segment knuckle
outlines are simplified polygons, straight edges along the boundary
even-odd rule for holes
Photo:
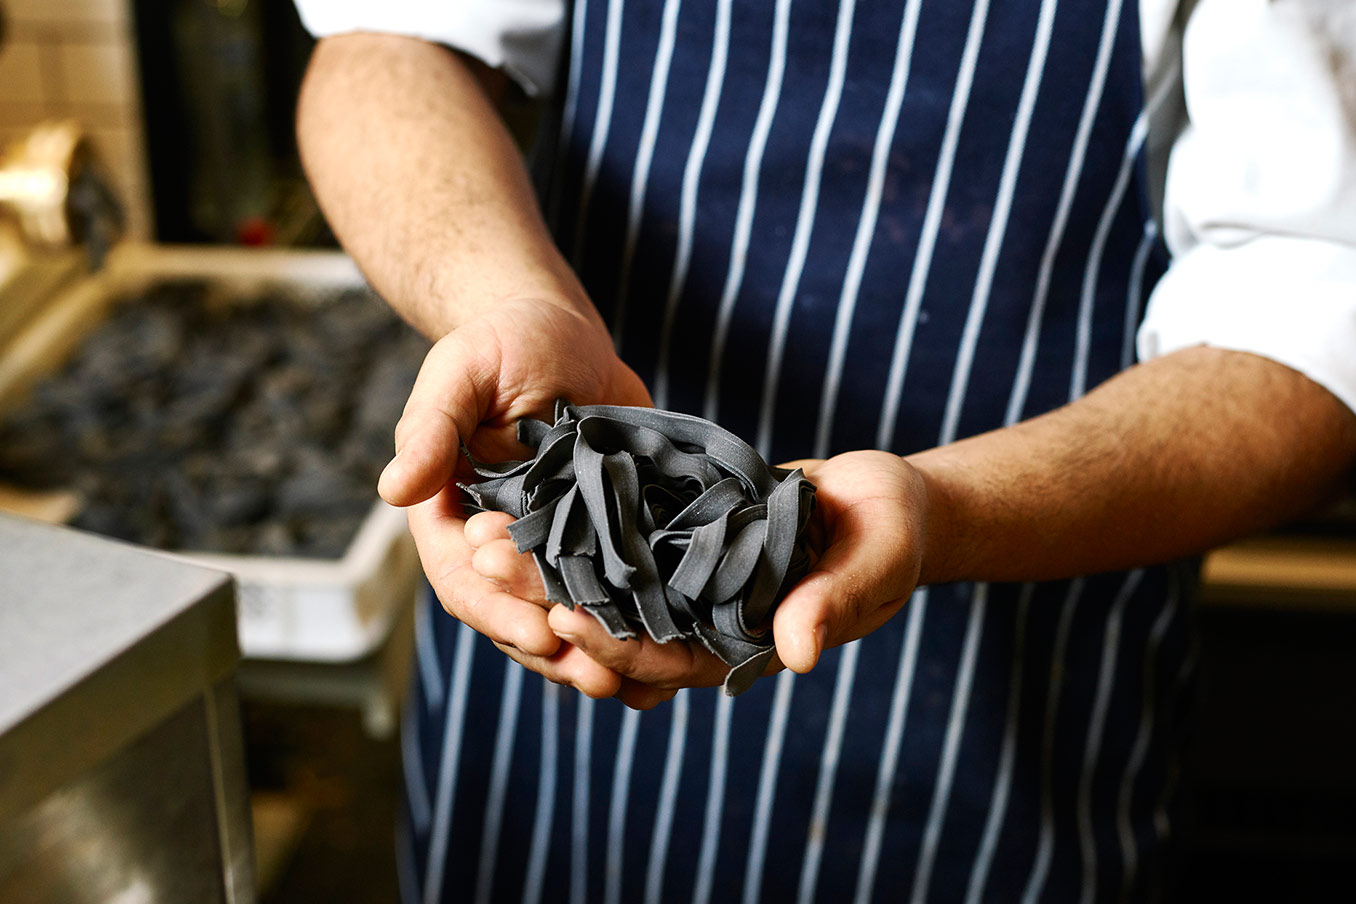
[[[580,692],[593,699],[607,699],[616,695],[620,686],[620,677],[603,674],[597,674],[579,678],[574,685]]]
[[[468,541],[478,546],[482,546],[497,540],[511,540],[507,526],[513,522],[512,516],[501,512],[486,511],[477,513],[468,518],[464,527],[465,535]]]
[[[560,640],[548,631],[543,632],[533,625],[526,622],[521,622],[513,629],[511,642],[519,649],[541,656],[551,656],[560,649]]]
[[[866,599],[860,595],[856,595],[851,599],[850,612],[852,624],[858,624],[865,620],[870,613],[870,607]]]
[[[515,544],[511,539],[498,539],[486,544],[482,549],[486,552],[491,564],[499,574],[516,576],[520,572],[525,560],[524,555],[519,553]]]
[[[630,674],[634,679],[653,688],[675,692],[680,689],[693,684],[694,674],[690,668],[682,668],[670,663],[665,663],[636,669]]]
[[[394,427],[393,434],[395,445],[398,450],[402,446],[411,428],[410,419],[407,415],[401,417]]]
[[[502,550],[496,549],[493,544],[487,544],[480,547],[473,552],[470,559],[470,563],[473,569],[482,576],[499,576],[505,572],[505,564]]]
[[[584,682],[574,688],[591,699],[607,699],[613,696],[611,689],[598,682]]]
[[[463,617],[466,608],[459,594],[440,588],[437,593],[438,600],[446,614],[461,621],[466,621]]]
[[[649,711],[664,703],[673,699],[677,693],[676,689],[659,688],[640,684],[634,684],[621,690],[617,695],[621,702],[630,708],[641,711]]]
[[[844,628],[861,622],[869,613],[871,608],[866,590],[861,580],[851,575],[847,580],[842,595],[842,604],[839,608],[840,614],[839,627]]]
[[[646,664],[643,654],[643,644],[630,641],[616,641],[609,638],[608,642],[595,644],[588,652],[596,660],[608,668],[635,678],[637,673],[644,672]]]
[[[526,662],[524,656],[518,649],[512,645],[490,637],[491,642],[499,651],[503,653],[511,659],[523,666],[536,669],[527,661]]]
[[[466,569],[470,562],[470,558],[459,556],[451,560],[440,563],[428,576],[441,597],[458,596],[457,588],[465,585],[465,580],[468,576]]]
[[[655,689],[675,692],[687,683],[670,674],[649,673],[633,676],[635,680]]]

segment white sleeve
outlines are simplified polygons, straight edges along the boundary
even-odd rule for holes
[[[549,93],[553,86],[565,19],[565,0],[383,0],[369,3],[362,0],[294,0],[304,26],[316,37],[361,31],[401,34],[451,46],[505,72],[533,96]]]
[[[1152,294],[1137,342],[1143,360],[1202,343],[1272,358],[1312,378],[1356,411],[1356,89],[1356,5],[1248,0],[1201,0],[1188,23],[1183,44],[1183,79],[1188,120],[1169,157],[1164,202],[1164,234],[1174,261]]]

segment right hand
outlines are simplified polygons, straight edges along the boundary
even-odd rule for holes
[[[515,660],[557,682],[571,685],[594,697],[613,696],[629,683],[552,633],[540,589],[487,580],[469,565],[477,552],[465,535],[464,497],[455,480],[473,478],[459,452],[463,441],[478,460],[493,462],[527,457],[531,452],[516,441],[515,422],[529,415],[550,421],[557,397],[579,404],[652,405],[649,395],[638,376],[616,356],[608,333],[596,314],[541,300],[519,299],[507,302],[453,330],[432,346],[395,430],[396,456],[381,475],[378,492],[392,505],[408,507],[407,517],[426,575],[446,611],[484,635]],[[498,539],[479,545],[481,556],[516,555],[509,540]],[[525,557],[516,572],[525,575],[532,564]]]

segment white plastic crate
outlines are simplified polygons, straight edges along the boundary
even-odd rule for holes
[[[316,662],[342,662],[363,658],[384,643],[403,608],[411,606],[419,584],[420,564],[402,512],[381,502],[373,489],[373,507],[341,558],[333,560],[237,555],[203,552],[164,553],[232,573],[238,581],[239,640],[245,657]],[[13,333],[0,356],[0,407],[17,399],[36,380],[57,367],[110,309],[115,300],[164,279],[206,279],[246,298],[268,287],[284,287],[303,304],[333,290],[363,285],[361,274],[346,256],[338,252],[126,245],[115,249],[103,271],[68,282],[38,314]]]
[[[410,604],[417,590],[420,564],[402,511],[377,501],[341,560],[329,560],[177,552],[177,557],[232,573],[237,578],[239,635],[242,651],[247,657],[346,662],[369,654],[385,639],[401,606]]]

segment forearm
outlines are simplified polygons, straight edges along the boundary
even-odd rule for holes
[[[381,295],[427,335],[436,338],[507,298],[534,298],[571,307],[590,319],[598,318],[574,276],[554,246],[541,217],[519,152],[469,67],[448,49],[412,38],[359,33],[327,38],[318,43],[299,97],[297,129],[303,163],[320,204],[337,236]]]
[[[1136,566],[1201,552],[1221,542],[1273,525],[1312,508],[1337,490],[1356,457],[1356,418],[1330,393],[1296,372],[1261,357],[1215,349],[1195,347],[1130,369],[1073,404],[1031,421],[918,454],[909,460],[925,475],[931,512],[922,565],[923,583],[957,580],[1039,580]]]

